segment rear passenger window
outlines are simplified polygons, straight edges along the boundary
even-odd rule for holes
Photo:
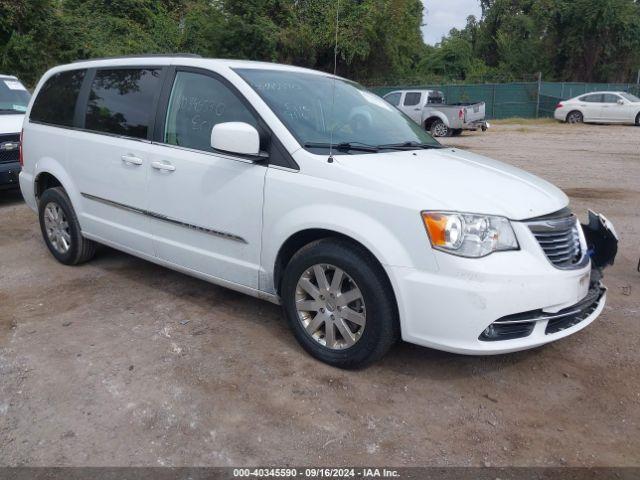
[[[160,69],[115,69],[113,70],[98,70],[90,90],[85,122],[85,128],[89,130],[130,137],[143,139],[147,138],[151,120],[155,114],[154,103],[155,98],[160,88]]]
[[[587,95],[581,98],[581,102],[582,101],[590,103],[602,103],[603,101],[603,95],[601,94],[590,94],[592,95]]]
[[[76,104],[79,93],[86,71],[84,70],[76,70],[58,73],[49,78],[41,88],[34,102],[30,116],[31,121],[44,123],[53,125],[70,127],[74,125],[74,117]]]
[[[411,106],[418,105],[420,102],[421,97],[421,93],[417,92],[411,92],[405,94],[404,105],[407,106]]]
[[[169,102],[166,120],[164,139],[164,143],[205,151],[213,151],[211,144],[211,135],[212,129],[217,123],[232,122],[245,122],[257,128],[257,122],[254,116],[233,92],[222,82],[212,77],[202,74],[187,72],[177,72]]]

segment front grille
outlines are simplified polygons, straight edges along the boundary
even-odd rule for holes
[[[550,218],[534,220],[527,222],[530,229],[544,252],[551,263],[559,268],[571,268],[578,265],[583,257],[579,233],[577,220],[574,214],[557,218]]]
[[[7,135],[0,135],[0,163],[19,162],[19,150],[16,148],[10,150],[6,150],[2,149],[2,145],[6,143],[19,143],[20,138],[19,134],[11,134]]]

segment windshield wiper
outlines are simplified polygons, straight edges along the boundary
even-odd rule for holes
[[[304,145],[307,148],[327,148],[327,149],[331,147],[338,151],[348,151],[352,150],[355,151],[374,152],[378,152],[379,148],[375,146],[365,144],[356,142],[344,142],[331,145],[332,144],[326,143],[319,143],[309,142]]]
[[[377,145],[377,149],[397,149],[401,150],[412,149],[438,149],[443,148],[442,145],[436,144],[431,144],[409,141],[401,143],[389,144]]]

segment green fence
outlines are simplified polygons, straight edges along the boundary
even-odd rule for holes
[[[381,96],[395,90],[412,89],[433,89],[442,91],[448,103],[471,102],[485,101],[486,107],[486,114],[488,119],[497,119],[517,117],[527,118],[552,117],[556,106],[559,101],[568,99],[588,92],[604,90],[623,91],[640,94],[640,85],[636,84],[577,83],[561,82],[520,82],[518,83],[468,84],[401,86],[369,87],[372,91]]]

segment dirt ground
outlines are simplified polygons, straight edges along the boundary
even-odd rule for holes
[[[640,256],[640,128],[612,126],[571,126],[548,123],[497,125],[487,133],[471,133],[444,141],[522,167],[556,183],[571,196],[573,208],[584,217],[587,207],[606,213],[617,227],[622,242],[616,266],[608,271],[609,302],[601,318],[582,332],[557,343],[531,351],[495,357],[462,357],[405,344],[398,345],[384,360],[364,371],[345,373],[308,358],[290,335],[277,307],[105,248],[93,262],[81,267],[65,267],[55,262],[42,242],[35,215],[22,203],[19,194],[0,193],[0,465],[63,466],[187,466],[270,465],[509,466],[640,466],[640,274],[635,270]]]

